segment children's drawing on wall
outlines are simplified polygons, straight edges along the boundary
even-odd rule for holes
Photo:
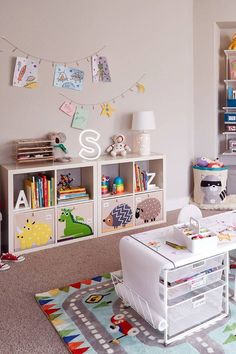
[[[92,74],[93,82],[111,82],[111,80],[108,63],[106,57],[102,56],[94,55],[96,56],[92,56]]]
[[[84,108],[77,107],[77,108],[74,115],[71,126],[73,128],[82,130],[86,129],[88,121],[88,110]]]
[[[23,87],[28,88],[37,88],[38,86],[38,71],[39,61],[36,59],[27,58],[23,57],[17,57],[14,71],[13,82],[13,86]]]
[[[76,109],[76,105],[73,102],[65,101],[60,107],[59,109],[64,113],[68,115],[70,117],[72,117],[74,114]]]
[[[84,72],[76,68],[67,67],[63,65],[59,64],[58,63],[55,67],[54,78],[54,86],[56,87],[72,89],[77,90],[82,90],[83,86]]]

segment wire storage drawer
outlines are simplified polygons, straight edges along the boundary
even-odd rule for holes
[[[177,334],[185,331],[206,321],[211,319],[220,314],[223,310],[223,285],[220,287],[218,287],[206,293],[201,294],[175,305],[169,307],[168,312],[168,325],[169,323],[168,331],[168,335],[171,337]]]
[[[215,256],[202,260],[201,261],[192,263],[188,265],[177,268],[168,272],[168,283],[172,285],[178,284],[198,275],[200,276],[204,272],[216,271],[222,267],[223,257],[224,259],[224,254],[220,254],[220,255]]]
[[[205,287],[222,280],[223,269],[223,265],[221,268],[212,272],[212,271],[208,270],[191,278],[188,280],[176,284],[171,286],[169,283],[168,290],[167,300],[171,300],[175,298],[180,297],[184,295],[192,292],[196,292],[199,288],[200,292],[202,288]],[[163,295],[163,286],[160,290],[161,295]]]

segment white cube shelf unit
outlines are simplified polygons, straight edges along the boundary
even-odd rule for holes
[[[77,241],[94,237],[97,235],[96,211],[97,194],[96,196],[97,167],[95,162],[86,162],[79,160],[74,160],[73,162],[61,163],[46,163],[39,165],[24,166],[20,165],[5,165],[1,167],[1,183],[3,187],[1,193],[1,199],[3,207],[3,219],[2,228],[3,248],[10,252],[21,253],[48,248],[63,244]],[[57,194],[57,186],[61,179],[61,177],[66,175],[74,179],[71,184],[74,189],[78,186],[83,186],[86,190],[88,196],[75,199],[62,197]],[[28,200],[29,208],[21,207],[15,208],[18,197],[21,190],[24,190]],[[31,192],[35,194],[33,198],[28,196],[28,188],[32,188]],[[48,188],[39,184],[45,180]],[[25,186],[29,183],[29,187]]]
[[[134,154],[130,154],[126,157],[119,157],[113,158],[106,155],[95,161],[87,161],[79,159],[64,163],[55,163],[47,162],[43,164],[19,165],[2,165],[1,170],[1,201],[3,217],[2,226],[2,243],[4,251],[19,253],[25,253],[110,234],[146,226],[158,224],[166,221],[165,200],[165,155],[153,154],[146,156],[141,156]],[[58,184],[65,175],[74,179],[71,183],[74,195],[78,186],[84,187],[81,197],[67,198],[62,192],[58,193]],[[115,177],[122,177],[124,184],[124,190],[120,193],[114,194],[111,189],[105,196],[101,192],[102,176],[110,176],[111,188]],[[25,193],[29,206],[15,207],[21,190]],[[148,187],[147,182],[153,175],[152,186]],[[34,189],[37,202],[31,197]]]
[[[101,187],[98,190],[98,235],[110,234],[146,226],[158,224],[166,221],[165,200],[165,155],[152,154],[146,156],[142,156],[135,154],[129,154],[128,157],[120,157],[112,158],[108,156],[102,159],[98,160],[98,180],[101,182],[102,178],[110,181],[112,187],[113,181],[118,177],[122,178],[124,185],[124,191],[116,194],[109,192],[103,195]],[[153,177],[149,187],[147,181]]]

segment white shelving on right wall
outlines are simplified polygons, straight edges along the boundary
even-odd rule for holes
[[[236,155],[236,50],[225,50],[225,75],[226,79],[224,80],[225,86],[225,99],[226,105],[222,108],[224,112],[224,130],[222,134],[225,136],[225,147],[223,155]]]

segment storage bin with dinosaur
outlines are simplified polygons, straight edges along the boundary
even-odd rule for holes
[[[85,202],[87,203],[82,203],[74,205],[69,205],[61,207],[57,209],[57,215],[58,243],[65,240],[69,240],[77,238],[81,238],[93,235],[93,202]]]
[[[54,243],[54,209],[48,209],[46,210],[37,210],[37,212],[28,211],[21,213],[15,213],[14,218],[14,250],[18,251],[44,246],[51,243]]]

